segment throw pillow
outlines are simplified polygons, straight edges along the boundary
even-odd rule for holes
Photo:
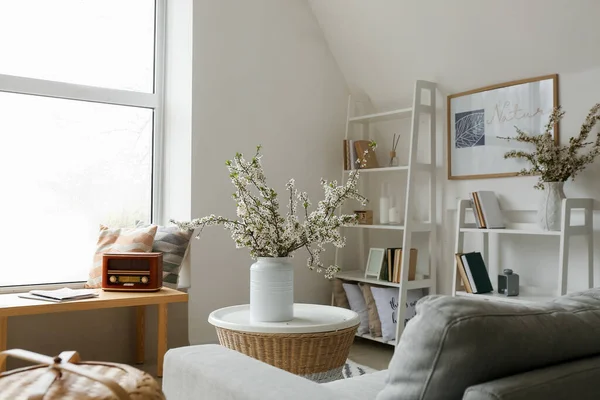
[[[382,337],[382,330],[380,318],[377,309],[376,304],[371,291],[372,286],[368,284],[364,283],[359,283],[359,287],[360,287],[364,297],[367,308],[368,313],[369,325],[369,331],[371,336],[376,337]]]
[[[89,288],[100,288],[102,281],[101,272],[102,274],[102,254],[108,252],[150,252],[156,232],[158,226],[152,225],[147,227],[127,229],[121,228],[111,229],[103,225],[101,225],[92,267],[90,271],[88,280],[84,287]]]
[[[350,309],[349,302],[343,287],[343,281],[340,279],[333,279],[333,289],[334,305],[338,307],[347,308],[345,309]]]
[[[390,341],[396,339],[396,332],[397,316],[399,288],[378,287],[372,286],[371,291],[375,301],[377,309],[381,322],[382,337],[384,341]],[[405,318],[403,322],[405,325],[409,320],[415,316],[415,304],[423,295],[422,289],[410,290],[407,293],[407,300],[405,304],[407,308]]]
[[[351,310],[355,312],[359,315],[360,323],[357,332],[359,335],[363,335],[369,333],[369,320],[368,316],[367,307],[361,290],[357,284],[343,283],[343,287],[346,293]]]
[[[179,281],[179,275],[182,263],[188,251],[190,242],[193,235],[193,230],[187,231],[183,231],[175,226],[158,226],[152,247],[153,252],[163,252],[163,285],[172,288],[176,289]],[[138,222],[136,227],[144,227],[149,226],[148,224]]]

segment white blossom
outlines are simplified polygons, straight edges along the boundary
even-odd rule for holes
[[[363,205],[367,205],[367,199],[358,192],[357,185],[359,177],[359,169],[352,170],[346,182],[340,187],[336,181],[330,182],[324,179],[320,181],[324,194],[324,199],[318,202],[316,208],[310,212],[312,204],[307,193],[297,191],[294,179],[290,179],[285,186],[288,193],[286,217],[281,215],[278,194],[267,185],[260,154],[261,146],[257,146],[256,154],[248,161],[238,152],[233,159],[226,162],[230,177],[236,190],[232,197],[236,203],[236,220],[214,215],[204,217],[187,222],[170,220],[184,230],[202,229],[206,226],[221,225],[230,232],[237,248],[249,248],[251,257],[291,257],[295,251],[303,248],[308,252],[307,267],[324,273],[325,277],[332,278],[339,269],[336,265],[324,266],[320,259],[320,254],[325,251],[325,243],[339,248],[344,247],[346,239],[340,233],[340,227],[357,224],[356,215],[336,214],[347,199],[354,199]]]
[[[506,140],[515,140],[519,142],[534,145],[535,149],[530,152],[519,150],[512,150],[504,154],[505,159],[511,158],[524,159],[531,164],[531,168],[522,170],[518,173],[525,176],[540,175],[539,181],[534,188],[543,189],[543,182],[565,182],[570,178],[572,179],[600,154],[600,132],[593,142],[587,142],[589,134],[600,119],[600,104],[596,104],[589,112],[581,128],[578,136],[569,138],[569,146],[562,146],[557,144],[552,133],[553,128],[565,116],[560,106],[554,109],[545,128],[544,133],[537,135],[530,135],[516,127],[517,136],[513,138],[501,137]],[[592,145],[588,151],[580,154],[582,150],[588,149],[587,145]]]

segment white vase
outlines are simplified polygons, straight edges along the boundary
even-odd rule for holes
[[[250,267],[250,316],[251,322],[283,322],[293,320],[293,303],[294,299],[293,292],[293,267],[291,258],[287,257],[259,257],[255,263]]]
[[[562,213],[562,200],[566,198],[563,190],[564,182],[545,182],[538,210],[537,219],[540,228],[547,231],[557,231],[561,229]]]

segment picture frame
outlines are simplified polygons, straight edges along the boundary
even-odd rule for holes
[[[385,254],[386,250],[383,248],[370,248],[367,263],[365,270],[365,278],[372,278],[379,279],[380,274],[383,263],[385,258]]]
[[[552,74],[538,77],[513,81],[481,88],[447,96],[447,164],[449,180],[493,178],[517,176],[519,171],[527,166],[526,161],[517,159],[504,159],[504,153],[514,149],[530,149],[527,144],[501,139],[501,137],[514,137],[517,133],[515,127],[532,134],[538,134],[543,132],[551,112],[558,104],[558,74]],[[559,130],[557,123],[553,128],[554,141],[558,144]]]

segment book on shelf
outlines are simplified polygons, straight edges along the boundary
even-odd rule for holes
[[[19,297],[23,298],[54,302],[62,302],[79,300],[97,297],[98,295],[97,290],[93,289],[78,289],[63,288],[55,290],[33,290],[27,293],[20,294]]]
[[[479,199],[482,214],[485,221],[488,229],[500,229],[505,228],[502,215],[497,197],[493,191],[481,191],[477,192]]]
[[[388,282],[392,282],[393,280],[394,274],[394,270],[396,251],[401,249],[399,248],[387,248],[386,250],[387,262],[387,272],[386,277]]]
[[[476,222],[477,228],[500,229],[505,228],[502,215],[497,197],[493,191],[478,191],[470,193],[470,195]]]
[[[349,161],[348,170],[358,169],[357,168],[357,155],[354,143],[354,140],[348,140],[348,144],[347,157]]]
[[[482,220],[480,216],[479,208],[479,204],[476,200],[475,192],[471,192],[473,193],[470,193],[471,203],[477,228],[481,229],[485,227]]]
[[[464,266],[462,260],[461,256],[462,254],[460,253],[455,255],[457,264],[457,268],[463,285],[467,293],[473,293],[473,291]]]
[[[349,157],[348,140],[346,139],[345,139],[343,141],[343,169],[346,170],[350,169],[349,166],[350,162]]]
[[[493,288],[489,276],[484,260],[480,252],[472,252],[468,253],[457,253],[457,266],[459,269],[459,273],[469,293],[479,294],[492,292]],[[461,267],[464,271],[465,278],[461,272]]]
[[[487,228],[486,222],[483,216],[481,205],[479,198],[479,196],[477,192],[473,192],[472,194],[473,198],[473,202],[475,206],[474,211],[475,209],[475,213],[476,221],[478,221],[478,225],[482,228]]]
[[[401,248],[395,250],[394,263],[394,274],[393,283],[400,283],[401,273],[401,266],[402,254],[403,250]],[[416,270],[417,253],[417,249],[410,249],[409,258],[409,263],[408,280],[410,281],[415,280]]]
[[[358,160],[358,166],[362,165],[364,160],[364,167],[360,168],[378,168],[379,166],[376,155],[373,148],[369,147],[370,141],[368,140],[358,140],[354,141],[354,145],[356,156]]]
[[[385,254],[385,260],[380,275],[380,279],[386,281],[394,283],[400,283],[401,270],[402,248],[387,248]],[[414,280],[416,276],[417,257],[418,253],[417,249],[413,248],[410,252],[409,265],[408,280]]]

